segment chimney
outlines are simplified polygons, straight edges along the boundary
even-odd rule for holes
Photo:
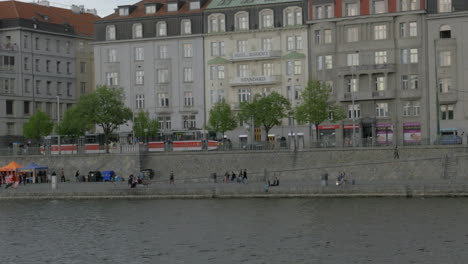
[[[84,5],[80,5],[79,7],[80,9],[80,13],[85,13],[85,9]]]
[[[80,13],[80,9],[79,6],[75,5],[72,5],[71,7],[71,11],[76,14],[79,14]]]
[[[45,0],[40,0],[42,1],[38,1],[37,4],[43,6],[50,7],[50,2]]]
[[[95,9],[86,9],[86,13],[93,14],[91,15],[97,16],[97,10]]]

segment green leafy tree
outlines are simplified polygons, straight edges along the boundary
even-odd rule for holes
[[[208,123],[208,127],[209,129],[217,132],[221,132],[223,136],[222,138],[224,139],[224,132],[232,130],[237,127],[237,124],[235,116],[231,109],[230,105],[223,100],[218,102],[214,105],[210,111],[210,115]]]
[[[158,135],[159,129],[159,122],[156,120],[150,118],[148,112],[138,112],[134,120],[134,125],[133,129],[134,129],[135,136],[139,138],[154,137]],[[146,133],[145,131],[146,128]]]
[[[60,135],[64,135],[74,137],[72,138],[77,138],[81,136],[85,135],[85,133],[93,128],[94,124],[87,119],[88,118],[83,118],[85,113],[83,113],[83,109],[77,106],[73,106],[73,107],[69,109],[65,112],[63,120],[58,124],[56,128],[56,132]]]
[[[238,116],[240,120],[245,122],[252,126],[251,121],[252,119],[254,121],[254,125],[262,126],[265,132],[265,137],[268,142],[268,134],[271,129],[276,125],[280,125],[283,118],[287,117],[287,113],[290,108],[290,104],[288,100],[280,94],[274,92],[269,95],[264,97],[257,95],[254,98],[252,102],[242,102],[240,106],[240,111]]]
[[[23,133],[24,137],[35,140],[38,142],[42,137],[50,135],[54,128],[54,124],[50,117],[45,113],[41,111],[37,111],[36,113],[29,118],[28,122],[24,124],[23,129]]]
[[[81,114],[81,118],[85,119],[83,122],[89,123],[100,126],[103,130],[107,153],[108,151],[108,141],[109,137],[119,126],[124,124],[132,118],[132,112],[124,103],[123,89],[111,88],[104,86],[100,86],[92,93],[81,96],[76,106]]]
[[[318,128],[319,124],[328,119],[330,113],[331,114],[334,122],[344,119],[346,115],[342,108],[337,105],[331,105],[327,102],[331,92],[330,87],[315,80],[310,80],[302,95],[303,102],[295,110],[295,114],[296,118],[299,123],[308,123],[309,127],[309,136],[312,140],[312,124],[315,124],[317,143],[319,140],[319,130]]]

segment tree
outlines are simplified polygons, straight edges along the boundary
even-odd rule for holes
[[[122,89],[112,88],[104,86],[100,86],[92,93],[81,96],[76,106],[81,114],[81,118],[86,119],[83,122],[89,123],[100,126],[103,130],[107,153],[108,151],[107,145],[109,136],[120,126],[124,124],[132,118],[132,111],[124,105],[124,95]]]
[[[290,108],[290,104],[288,100],[280,94],[274,92],[269,95],[262,98],[259,94],[255,96],[253,102],[242,102],[240,106],[239,119],[251,125],[252,127],[251,121],[249,121],[253,119],[255,125],[263,126],[265,133],[265,137],[268,142],[268,134],[271,129],[272,128],[277,125],[280,125],[283,118],[287,117],[287,112]]]
[[[295,113],[296,118],[299,123],[308,123],[309,127],[309,132],[310,142],[312,142],[312,129],[311,125],[315,124],[317,143],[319,140],[319,130],[318,128],[319,124],[328,119],[331,114],[333,122],[335,122],[344,119],[346,115],[342,108],[337,105],[331,105],[328,103],[328,99],[331,92],[330,87],[315,80],[310,80],[302,95],[303,103],[296,108]]]
[[[236,118],[231,109],[230,105],[223,100],[216,103],[210,111],[210,115],[208,123],[209,129],[217,132],[221,132],[223,136],[222,137],[224,140],[224,132],[235,129],[237,126]]]
[[[50,117],[45,113],[41,111],[37,111],[36,113],[29,118],[28,122],[24,124],[23,129],[23,133],[24,137],[32,139],[39,141],[42,137],[50,135],[53,130],[54,124]]]
[[[150,118],[148,112],[138,112],[134,120],[134,125],[133,129],[136,137],[140,138],[143,137],[154,137],[158,135],[159,129],[159,125],[158,121]],[[145,131],[146,128],[146,133]]]
[[[77,138],[81,136],[85,135],[85,133],[93,128],[94,124],[84,117],[83,109],[77,106],[73,106],[73,107],[69,109],[65,112],[63,120],[58,124],[56,128],[56,132],[60,135],[65,135]]]

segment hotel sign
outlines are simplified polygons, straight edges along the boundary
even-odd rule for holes
[[[272,76],[257,76],[239,77],[233,78],[231,81],[231,85],[240,85],[259,84],[270,84],[274,83],[279,82],[279,76],[274,75]]]
[[[279,51],[253,51],[251,52],[241,52],[233,53],[232,58],[233,60],[252,59],[263,58],[280,57],[280,55],[281,55]]]

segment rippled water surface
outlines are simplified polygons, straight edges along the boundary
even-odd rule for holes
[[[468,263],[468,199],[246,199],[242,200],[114,200],[72,201],[0,201],[0,264],[40,263],[168,263],[324,263]]]

